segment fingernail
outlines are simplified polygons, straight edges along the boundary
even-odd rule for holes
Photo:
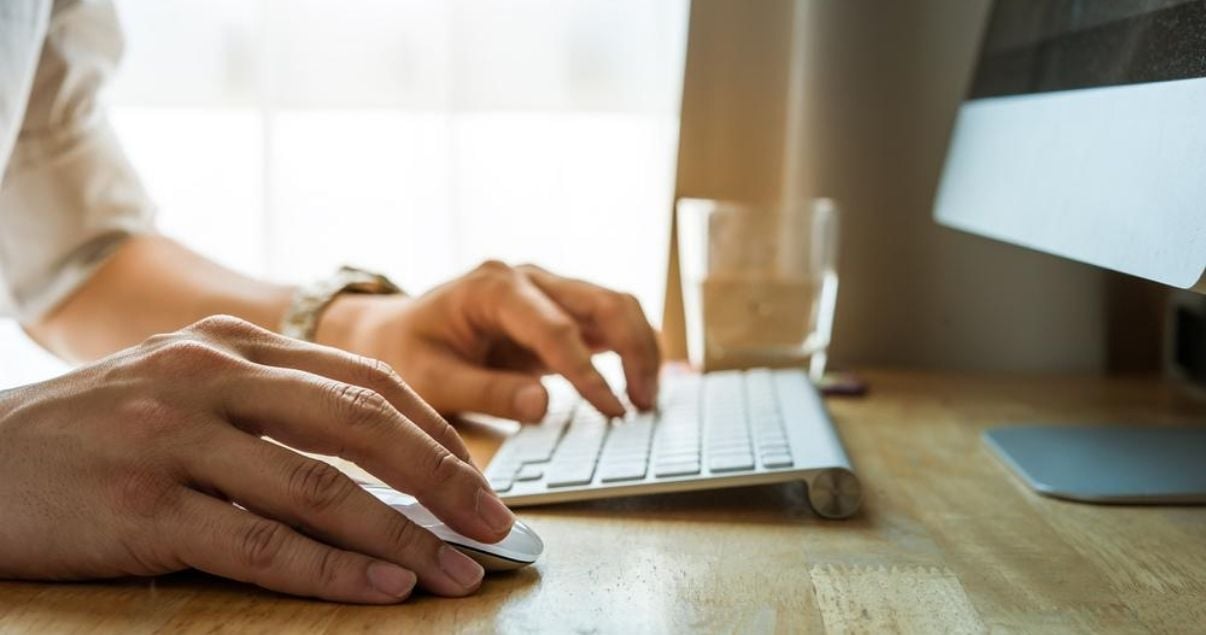
[[[650,409],[653,400],[650,395],[650,389],[648,384],[638,384],[634,392],[635,394],[630,396],[635,406],[642,411],[646,411]]]
[[[490,529],[497,533],[509,531],[514,521],[514,517],[511,511],[492,493],[483,489],[478,491],[477,502],[477,511],[480,517]]]
[[[522,387],[516,394],[514,400],[515,411],[520,419],[527,421],[536,421],[542,418],[545,413],[547,396],[544,387],[538,384],[533,384]]]
[[[610,408],[611,412],[605,413],[612,417],[621,418],[627,414],[627,409],[621,401],[613,394],[610,399],[612,408]]]
[[[400,567],[391,564],[380,562],[374,562],[369,565],[367,574],[372,587],[383,594],[398,598],[403,598],[408,596],[412,590],[417,580],[415,574]]]
[[[449,577],[462,586],[467,588],[476,586],[481,580],[484,574],[484,569],[477,563],[451,546],[443,545],[440,549],[438,555],[439,566]]]

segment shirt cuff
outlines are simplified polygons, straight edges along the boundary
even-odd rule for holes
[[[89,278],[120,245],[131,236],[153,232],[154,208],[108,123],[101,118],[76,133],[19,140],[0,190],[0,285],[6,293],[0,293],[1,312],[14,313],[24,324],[34,321],[53,310]]]

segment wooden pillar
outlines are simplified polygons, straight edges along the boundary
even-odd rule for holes
[[[794,0],[758,0],[750,3],[727,0],[694,0],[691,6],[683,90],[675,198],[700,197],[762,203],[777,202],[782,192],[786,133],[789,71],[791,56]],[[671,359],[685,359],[686,347],[683,306],[676,240],[677,222],[672,225],[663,332],[666,355]]]

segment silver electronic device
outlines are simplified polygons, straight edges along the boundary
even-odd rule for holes
[[[514,570],[534,563],[544,550],[543,540],[524,522],[516,519],[509,534],[498,543],[485,543],[468,538],[450,528],[421,504],[414,497],[385,486],[366,483],[361,484],[364,489],[408,518],[412,522],[434,534],[438,538],[474,560],[486,570],[492,572]]]
[[[668,367],[663,374],[658,404],[655,412],[633,413],[623,419],[607,419],[582,400],[562,378],[547,378],[551,404],[543,423],[523,427],[506,440],[484,472],[503,501],[514,507],[589,499],[798,481],[806,483],[809,502],[816,513],[826,518],[846,518],[856,512],[861,502],[861,487],[817,390],[802,370],[768,370],[726,371],[703,374]]]
[[[1178,287],[1206,293],[1206,37],[1206,0],[1119,0],[1111,3],[1076,0],[997,0],[991,12],[969,95],[960,107],[936,201],[935,218],[945,225]],[[1097,502],[1206,502],[1206,422],[1173,431],[1140,425],[1104,429],[1040,426],[989,430],[985,441],[1006,464],[1041,494]]]

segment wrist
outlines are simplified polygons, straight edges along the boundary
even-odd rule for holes
[[[374,295],[354,293],[340,293],[318,317],[318,324],[315,330],[314,342],[352,352],[373,357],[373,332],[382,312],[390,313],[390,307],[401,305],[412,300],[404,295]]]
[[[350,294],[361,294],[373,296],[392,295],[405,295],[400,288],[384,276],[344,265],[332,276],[295,289],[288,307],[280,321],[280,333],[286,336],[312,342],[320,342],[318,334],[319,323],[336,301]],[[326,341],[348,344],[350,338],[355,337],[360,324],[360,312],[351,310],[360,308],[359,303],[344,301],[343,306],[328,322]]]
[[[381,296],[347,293],[341,293],[319,315],[315,332],[314,341],[321,344],[360,353],[359,340],[363,339],[363,332],[374,304],[383,300]]]

